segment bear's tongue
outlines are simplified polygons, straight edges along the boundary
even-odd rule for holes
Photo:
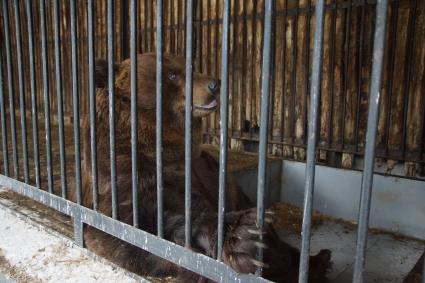
[[[208,104],[200,106],[200,107],[205,109],[209,109],[213,108],[217,106],[217,100],[215,99],[213,100]]]

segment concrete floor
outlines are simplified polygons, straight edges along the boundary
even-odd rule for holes
[[[375,232],[369,234],[366,263],[365,283],[392,282],[390,283],[402,282],[403,280],[419,259],[425,248],[424,242],[407,239],[399,239],[387,234],[380,234]],[[356,237],[356,231],[334,222],[326,222],[312,232],[312,238],[311,242],[312,254],[316,253],[321,249],[327,248],[332,251],[333,268],[329,276],[330,283],[339,283],[352,282]],[[279,231],[280,236],[286,241],[294,246],[299,246],[300,240],[300,236],[290,232]]]

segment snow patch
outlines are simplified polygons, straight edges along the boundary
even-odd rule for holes
[[[102,262],[87,254],[86,250],[74,245],[72,241],[52,235],[40,227],[34,226],[15,216],[6,210],[0,209],[0,253],[8,268],[5,270],[5,264],[1,264],[3,268],[0,270],[14,280],[18,280],[9,269],[17,268],[21,273],[23,272],[32,278],[36,278],[43,282],[102,282],[106,283],[113,282],[140,282],[126,273],[124,270]]]

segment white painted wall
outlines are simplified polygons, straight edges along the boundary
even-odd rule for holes
[[[389,176],[384,176],[375,174],[373,182],[370,227],[384,229],[425,240],[425,182]],[[314,202],[314,209],[328,215],[356,222],[358,213],[362,172],[357,171],[333,168],[317,165],[316,168]],[[304,190],[305,163],[291,161],[282,161],[282,167],[280,200],[288,202],[302,207]],[[272,191],[278,189],[271,187]]]

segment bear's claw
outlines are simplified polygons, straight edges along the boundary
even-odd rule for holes
[[[268,247],[265,243],[257,241],[254,241],[254,245],[258,247],[258,248],[267,249]]]
[[[251,263],[254,265],[258,267],[264,268],[268,268],[271,267],[267,264],[261,261],[254,259],[250,259]]]
[[[247,229],[247,230],[250,234],[257,235],[264,235],[267,233],[259,229]]]

